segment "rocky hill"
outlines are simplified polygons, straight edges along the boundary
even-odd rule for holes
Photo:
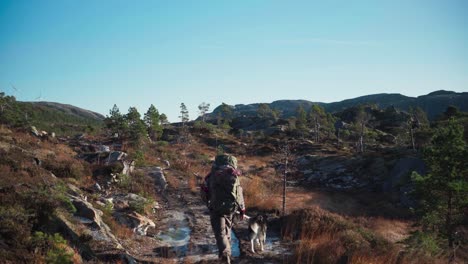
[[[100,114],[74,106],[70,105],[51,102],[24,102],[18,101],[12,96],[5,96],[4,94],[0,96],[0,104],[2,112],[0,116],[0,124],[6,124],[13,127],[27,127],[34,126],[38,129],[50,132],[54,132],[58,135],[71,135],[86,132],[91,132],[102,126],[104,117]]]
[[[468,99],[468,92],[459,93],[451,91],[440,90],[424,95],[416,97],[410,97],[395,93],[389,94],[385,93],[379,94],[368,95],[336,102],[330,103],[315,102],[306,100],[279,100],[268,104],[271,109],[275,109],[280,111],[283,118],[287,118],[296,114],[296,109],[302,105],[304,109],[308,110],[313,104],[320,104],[327,112],[336,112],[341,111],[347,108],[361,104],[375,104],[381,108],[392,106],[402,110],[407,110],[411,107],[419,107],[425,111],[429,119],[432,120],[445,111],[449,105],[453,105],[457,107],[462,111],[468,111],[468,105],[466,102]],[[238,104],[231,107],[235,116],[247,116],[256,115],[257,108],[261,104]],[[221,112],[221,107],[217,107],[210,116],[214,118]]]
[[[105,117],[102,115],[98,113],[88,110],[77,107],[72,105],[53,102],[32,102],[29,104],[31,104],[36,107],[42,107],[51,109],[59,111],[65,114],[66,114],[80,118],[89,119],[97,121],[102,121]]]

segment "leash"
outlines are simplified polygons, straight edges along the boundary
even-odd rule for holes
[[[244,215],[244,220],[249,220],[251,217],[245,214]],[[240,212],[238,211],[236,211],[235,214],[240,215]]]

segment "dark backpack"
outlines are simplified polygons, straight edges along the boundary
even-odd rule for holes
[[[240,189],[240,182],[238,177],[240,174],[240,172],[231,166],[227,165],[226,166],[222,166],[212,172],[208,179],[209,195],[209,206],[211,210],[220,214],[225,215],[234,213],[235,211],[239,209],[238,201]]]

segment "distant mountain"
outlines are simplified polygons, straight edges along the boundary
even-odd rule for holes
[[[328,112],[336,112],[341,111],[347,108],[361,104],[375,104],[381,108],[385,108],[391,106],[403,110],[407,110],[411,107],[420,107],[427,113],[428,118],[432,120],[445,111],[449,105],[453,105],[457,107],[462,111],[468,111],[468,92],[456,93],[458,92],[440,90],[424,95],[416,97],[410,97],[399,94],[389,94],[385,93],[369,95],[359,97],[331,103],[314,102],[305,100],[281,100],[275,101],[269,104],[270,108],[280,110],[284,118],[296,115],[296,110],[301,104],[306,111],[314,104],[318,104],[325,108]],[[240,104],[231,107],[235,116],[251,116],[256,115],[257,108],[260,104]],[[214,119],[221,110],[219,105],[210,116]]]
[[[38,129],[57,133],[57,135],[72,135],[85,132],[92,132],[103,125],[104,116],[94,112],[70,105],[50,102],[26,102],[16,101],[13,96],[0,96],[0,105],[2,109],[0,116],[0,123],[15,127],[25,127],[34,126]]]
[[[105,117],[101,114],[88,110],[77,107],[72,105],[53,102],[31,102],[32,105],[39,107],[44,107],[56,110],[66,114],[80,118],[89,119],[97,121],[102,121]]]

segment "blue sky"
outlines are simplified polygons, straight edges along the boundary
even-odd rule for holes
[[[0,89],[24,101],[44,100],[71,104],[105,114],[116,103],[125,114],[130,106],[136,106],[143,114],[152,103],[172,121],[177,121],[180,103],[184,102],[189,108],[191,118],[196,118],[198,105],[203,102],[210,103],[213,108],[223,102],[230,104],[269,102],[280,99],[304,99],[312,101],[331,102],[373,93],[401,93],[412,97],[441,89],[468,92],[468,1],[458,0],[329,1],[194,1],[85,1],[70,0],[42,1],[4,0],[0,2]]]

